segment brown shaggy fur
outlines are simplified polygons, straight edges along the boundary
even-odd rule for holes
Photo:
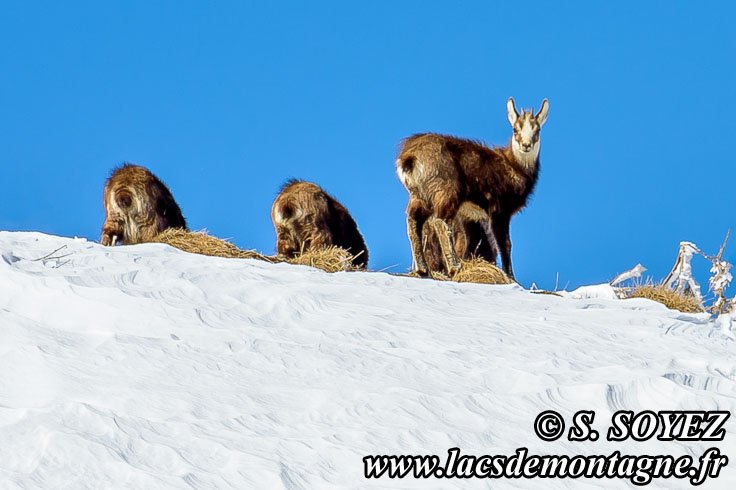
[[[129,164],[125,164],[114,170],[104,187],[103,203],[107,217],[102,229],[101,241],[102,245],[129,244],[149,242],[159,233],[169,228],[179,228],[187,231],[186,222],[168,187],[146,168]]]
[[[489,148],[478,142],[439,134],[418,134],[404,140],[396,164],[398,177],[410,194],[407,209],[407,229],[412,247],[412,254],[417,272],[425,276],[429,270],[424,253],[423,229],[427,221],[434,228],[445,269],[451,275],[461,268],[454,242],[458,227],[455,221],[464,203],[484,213],[483,221],[490,224],[494,241],[502,260],[504,272],[513,279],[509,226],[511,217],[523,208],[537,181],[539,169],[539,130],[546,120],[548,103],[545,99],[539,112],[525,111],[519,114],[511,97],[507,103],[507,113],[514,132],[510,143],[505,147]],[[493,254],[494,248],[490,238],[488,246]]]
[[[355,222],[345,207],[315,184],[297,180],[293,180],[286,183],[273,203],[271,215],[277,236],[277,254],[291,258],[309,251],[324,247],[336,246],[347,250],[353,257],[353,267],[365,268],[368,262],[368,250]]]

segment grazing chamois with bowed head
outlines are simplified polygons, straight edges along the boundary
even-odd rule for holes
[[[284,185],[273,203],[271,214],[277,237],[276,249],[278,254],[290,258],[307,251],[332,246],[343,248],[353,255],[353,267],[366,268],[368,261],[368,250],[355,222],[345,207],[315,184],[298,180],[291,180]]]
[[[117,243],[126,245],[147,242],[159,233],[169,228],[179,228],[187,230],[185,218],[167,186],[146,168],[126,163],[113,171],[104,186],[103,202],[107,218],[102,227],[101,244],[113,246]]]
[[[492,239],[489,223],[485,212],[473,212],[465,202],[450,225],[453,236],[454,249],[458,258],[466,260],[477,257],[495,265],[498,252]],[[428,272],[441,272],[445,271],[442,252],[433,221],[438,218],[430,218],[424,222],[422,233],[422,249],[427,266]]]
[[[517,112],[513,98],[507,100],[507,115],[514,132],[508,146],[490,148],[475,141],[437,134],[418,134],[405,139],[396,162],[398,177],[410,194],[407,210],[407,231],[411,243],[414,265],[418,274],[427,275],[428,267],[424,256],[422,233],[426,222],[434,229],[446,271],[451,275],[460,269],[460,265],[454,243],[453,223],[459,215],[461,221],[490,223],[488,246],[499,251],[505,274],[513,278],[509,229],[511,217],[523,208],[537,181],[539,171],[540,129],[547,119],[549,104],[545,98],[536,116],[533,110]]]

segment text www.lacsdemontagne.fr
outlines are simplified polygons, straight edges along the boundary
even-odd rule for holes
[[[676,456],[668,455],[621,455],[619,450],[607,455],[568,456],[564,455],[529,455],[527,448],[517,448],[515,455],[461,455],[459,448],[450,448],[444,463],[438,455],[373,455],[364,457],[364,477],[369,478],[516,478],[590,478],[629,479],[634,485],[646,485],[656,478],[689,479],[692,485],[702,484],[708,477],[715,478],[728,458],[722,457],[718,448],[714,447],[705,451],[697,460],[689,455]]]

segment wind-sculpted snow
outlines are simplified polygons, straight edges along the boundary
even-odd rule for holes
[[[725,439],[719,443],[672,441],[541,441],[532,430],[535,418],[542,410],[556,410],[568,419],[579,410],[596,410],[595,428],[604,433],[615,410],[734,410],[736,403],[736,360],[733,342],[703,315],[685,315],[644,299],[621,301],[586,292],[577,298],[535,294],[516,286],[495,286],[439,282],[363,272],[328,274],[308,267],[191,255],[160,244],[106,248],[94,243],[39,234],[1,232],[0,237],[0,488],[358,488],[362,487],[441,488],[605,488],[630,486],[618,480],[364,480],[362,458],[371,454],[444,454],[455,445],[467,454],[510,454],[523,445],[533,454],[690,454],[697,457],[712,445],[736,459],[736,422],[728,419]],[[731,463],[716,480],[708,480],[706,487],[730,488],[736,476]],[[650,488],[684,487],[687,481],[655,480]]]

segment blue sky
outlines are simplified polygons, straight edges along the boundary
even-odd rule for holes
[[[504,145],[510,137],[504,102],[511,94],[521,107],[538,107],[545,96],[550,100],[549,118],[542,132],[541,176],[528,208],[512,220],[513,261],[519,281],[553,288],[558,272],[560,287],[605,281],[641,261],[656,280],[670,271],[680,240],[690,240],[715,254],[728,228],[736,228],[733,147],[736,112],[736,37],[732,24],[736,9],[732,3],[652,2],[463,2],[461,6],[440,2],[128,2],[2,3],[0,19],[0,139],[3,185],[0,195],[0,230],[33,230],[97,240],[104,217],[101,198],[103,184],[111,169],[125,160],[148,167],[168,184],[193,229],[203,228],[240,246],[273,253],[275,238],[269,215],[272,200],[285,179],[297,177],[320,184],[350,209],[367,241],[373,269],[407,270],[411,260],[403,213],[408,198],[392,167],[400,138],[432,130]],[[707,262],[698,261],[699,280],[706,280]],[[736,260],[736,236],[726,255]]]

